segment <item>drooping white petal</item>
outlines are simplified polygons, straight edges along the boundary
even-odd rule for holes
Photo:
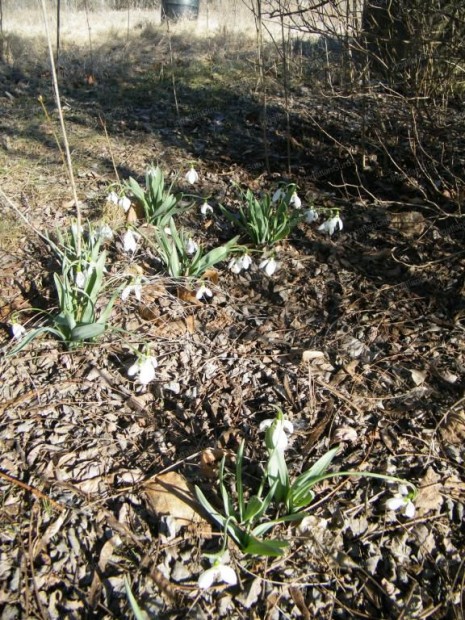
[[[387,510],[396,511],[405,506],[405,502],[404,498],[400,497],[392,497],[387,500],[385,504]]]
[[[213,208],[205,201],[202,205],[200,209],[202,215],[205,216],[209,213],[213,213]]]
[[[218,572],[216,567],[211,567],[205,571],[199,576],[197,584],[200,589],[209,589],[216,580],[217,572]]]
[[[415,510],[416,512],[415,506],[413,502],[409,500],[405,505],[404,509],[403,510],[403,514],[408,518],[413,518],[415,515]]]
[[[194,240],[190,239],[189,238],[186,244],[186,252],[188,255],[192,255],[196,253],[198,249],[198,245]]]
[[[138,243],[137,240],[138,235],[136,235],[132,230],[128,230],[123,237],[123,247],[125,252],[130,253],[136,253]]]
[[[140,366],[139,361],[137,361],[132,365],[130,366],[127,372],[128,376],[131,376],[129,377],[136,375],[139,371]]]
[[[403,496],[408,496],[409,492],[409,491],[406,485],[404,484],[400,484],[398,488],[398,492]]]
[[[318,230],[327,233],[331,236],[336,230],[343,230],[343,222],[339,216],[334,216],[325,221],[323,224],[318,227]]]
[[[228,266],[231,272],[235,274],[239,274],[241,271],[243,266],[240,258],[232,258]]]
[[[294,431],[293,423],[288,420],[283,420],[282,423],[283,428],[287,433],[292,434]]]
[[[272,200],[273,203],[279,202],[285,195],[285,193],[282,188],[278,188],[273,195]]]
[[[185,179],[186,177],[187,182],[193,185],[194,184],[198,181],[199,177],[197,172],[196,171],[192,166],[189,171],[187,173]]]
[[[232,567],[225,565],[220,565],[218,568],[219,575],[221,580],[230,585],[236,585],[237,581],[237,577],[236,573]]]
[[[125,196],[121,196],[123,197],[119,198],[117,204],[126,212],[128,211],[131,206],[131,200]]]
[[[260,264],[259,267],[264,270],[266,274],[270,277],[274,274],[277,268],[277,262],[272,258],[271,258],[263,260]]]
[[[150,356],[142,360],[140,364],[139,375],[138,379],[142,385],[146,385],[155,379],[155,369],[157,365],[156,359]]]
[[[251,257],[247,254],[244,254],[242,257],[241,261],[242,263],[242,268],[245,270],[247,270],[253,262]]]
[[[271,426],[271,424],[273,424],[275,420],[273,419],[266,419],[261,422],[259,426],[259,430],[261,431],[265,430]]]
[[[294,206],[294,208],[299,209],[301,208],[302,204],[302,202],[300,198],[297,193],[298,192],[294,192],[291,197],[289,203],[290,204]]]
[[[317,213],[314,209],[310,209],[305,212],[305,222],[309,224],[310,224],[318,220],[319,216],[318,211]]]
[[[83,289],[85,286],[86,282],[86,278],[85,274],[81,271],[80,271],[76,273],[75,279],[75,283],[78,288]]]
[[[24,326],[18,323],[12,323],[10,327],[12,335],[14,339],[19,341],[22,339],[26,332],[26,330]]]
[[[196,294],[196,298],[199,300],[203,298],[204,297],[212,297],[213,295],[211,289],[204,285],[201,285],[197,291]]]
[[[105,224],[96,229],[96,232],[97,236],[104,240],[111,240],[113,237],[113,231],[109,225]]]
[[[112,191],[111,191],[106,198],[107,202],[117,205],[118,203],[119,198],[116,192]]]

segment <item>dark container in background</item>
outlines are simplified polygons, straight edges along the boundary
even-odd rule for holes
[[[161,14],[163,19],[168,19],[175,20],[183,18],[192,19],[197,19],[199,10],[199,0],[162,0]]]

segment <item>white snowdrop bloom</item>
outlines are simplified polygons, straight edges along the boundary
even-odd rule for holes
[[[83,289],[84,289],[86,282],[86,275],[84,272],[80,271],[76,273],[75,279],[75,283],[78,288]]]
[[[131,206],[131,200],[125,196],[123,196],[118,199],[117,203],[119,207],[123,208],[124,211],[127,212]]]
[[[127,371],[130,377],[137,375],[137,379],[142,385],[146,385],[155,379],[155,370],[158,364],[156,358],[152,356],[141,356]]]
[[[142,286],[140,282],[136,282],[134,283],[129,285],[124,288],[121,294],[121,300],[126,301],[132,292],[140,303],[141,299]]]
[[[20,341],[26,333],[26,328],[22,325],[18,323],[12,323],[10,326],[11,332],[14,339]]]
[[[192,185],[198,182],[199,178],[199,176],[197,172],[194,168],[193,166],[192,166],[185,176],[186,181]]]
[[[343,223],[338,214],[337,216],[331,217],[318,227],[319,231],[328,233],[330,236],[337,230],[343,230]]]
[[[84,231],[84,230],[83,226],[78,227],[77,223],[73,222],[71,225],[71,230],[74,237],[78,236],[78,234],[82,234]]]
[[[265,259],[259,264],[259,268],[264,270],[266,274],[270,277],[274,274],[277,269],[278,265],[274,258],[267,258],[269,259]]]
[[[267,430],[267,447],[270,449],[276,449],[284,453],[288,445],[288,434],[291,435],[294,429],[293,424],[289,421],[278,417],[273,419],[268,419],[261,422],[259,428],[260,431]]]
[[[305,222],[309,224],[313,223],[319,219],[319,215],[318,212],[313,209],[310,209],[305,212]]]
[[[400,510],[402,514],[408,518],[413,518],[415,515],[415,506],[411,499],[409,491],[406,486],[401,484],[398,489],[398,493],[394,494],[394,496],[386,501],[385,505],[387,510],[396,512]]]
[[[119,197],[117,193],[113,191],[111,191],[106,198],[107,202],[117,205],[118,205]]]
[[[213,295],[213,294],[210,288],[203,284],[199,287],[199,288],[196,293],[196,298],[199,300],[205,297],[210,297],[210,299]]]
[[[217,560],[213,563],[212,567],[203,572],[199,577],[197,582],[200,589],[208,589],[215,583],[220,582],[224,582],[230,585],[237,585],[237,576],[233,568],[225,564],[222,560]]]
[[[110,240],[112,239],[114,234],[113,231],[109,225],[105,224],[103,225],[98,227],[95,232],[97,237],[102,239],[105,240]]]
[[[185,245],[186,252],[188,255],[192,255],[196,253],[198,251],[199,247],[197,243],[189,237]]]
[[[230,261],[228,266],[231,272],[238,274],[243,270],[247,270],[250,266],[252,262],[251,257],[247,254],[242,255],[244,256],[234,258]]]
[[[235,274],[239,274],[241,272],[242,268],[242,262],[241,258],[237,257],[238,258],[232,258],[229,263],[228,267],[231,272]]]
[[[251,257],[249,254],[245,254],[241,257],[242,267],[245,270],[249,269],[249,268],[253,262]]]
[[[283,189],[282,188],[278,188],[274,193],[272,198],[272,202],[275,203],[280,201],[281,200],[285,197],[285,193]]]
[[[127,230],[123,237],[123,247],[125,252],[130,253],[135,253],[137,249],[138,244],[138,240],[141,236],[131,230]]]
[[[301,208],[302,204],[302,202],[300,198],[297,193],[298,192],[294,192],[291,197],[289,203],[290,204],[294,206],[294,208],[299,209]]]
[[[213,209],[211,205],[206,201],[201,205],[200,209],[201,213],[203,216],[207,216],[209,213],[213,213]]]

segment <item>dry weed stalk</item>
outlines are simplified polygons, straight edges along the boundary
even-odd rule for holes
[[[48,18],[46,4],[45,0],[41,0],[41,4],[46,32],[47,41],[51,66],[52,79],[57,107],[63,139],[64,146],[66,157],[67,168],[71,186],[76,211],[77,227],[78,231],[81,231],[82,221],[81,211],[78,200],[70,150],[61,102],[56,69],[49,27],[48,26]],[[77,254],[79,258],[81,254],[81,234],[78,235]]]

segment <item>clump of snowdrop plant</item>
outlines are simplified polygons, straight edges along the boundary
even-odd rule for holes
[[[102,245],[109,237],[109,230],[101,228],[95,230],[89,225],[87,231],[73,223],[66,233],[57,231],[57,243],[49,237],[48,242],[55,252],[60,263],[60,271],[53,274],[58,302],[59,313],[55,314],[43,312],[47,323],[26,333],[22,332],[20,341],[10,354],[14,354],[18,352],[39,335],[47,333],[56,337],[70,348],[100,336],[106,331],[109,318],[120,289],[114,290],[106,304],[100,309],[100,302],[105,289],[106,252]]]
[[[300,210],[301,202],[296,193],[295,185],[291,184],[285,188],[279,188],[272,197],[268,192],[258,198],[249,190],[241,195],[242,202],[237,213],[230,211],[221,205],[221,209],[225,216],[247,236],[255,245],[264,246],[271,246],[289,236],[292,231],[302,219],[302,214]]]
[[[255,488],[244,488],[245,446],[244,440],[240,445],[236,456],[235,471],[226,472],[226,463],[223,457],[219,470],[219,488],[224,508],[218,509],[208,501],[200,488],[196,487],[196,493],[199,501],[211,517],[245,554],[265,556],[280,556],[284,554],[291,541],[263,537],[279,524],[297,522],[307,515],[306,510],[315,497],[314,487],[322,481],[342,476],[363,476],[399,483],[412,490],[404,494],[403,489],[386,504],[386,508],[395,509],[403,508],[410,513],[417,491],[413,484],[395,477],[371,472],[339,471],[333,473],[327,472],[340,448],[331,448],[307,470],[295,477],[290,476],[285,455],[293,432],[293,424],[277,407],[275,417],[263,421],[258,429],[265,432],[265,447],[268,454],[268,458],[262,470],[262,475]]]
[[[139,204],[143,207],[145,218],[147,222],[157,226],[163,227],[168,225],[172,217],[180,214],[189,208],[189,204],[182,204],[182,195],[177,196],[172,193],[173,183],[167,190],[165,187],[165,180],[163,172],[160,168],[151,166],[146,173],[145,182],[145,189],[141,187],[137,181],[131,177],[127,183],[127,187],[132,193]]]
[[[205,273],[209,269],[218,263],[227,259],[231,253],[236,249],[237,237],[232,239],[226,243],[207,252],[189,236],[181,230],[177,229],[174,220],[171,220],[168,230],[160,229],[155,232],[156,249],[161,260],[171,277],[176,278],[186,277],[201,278]]]

